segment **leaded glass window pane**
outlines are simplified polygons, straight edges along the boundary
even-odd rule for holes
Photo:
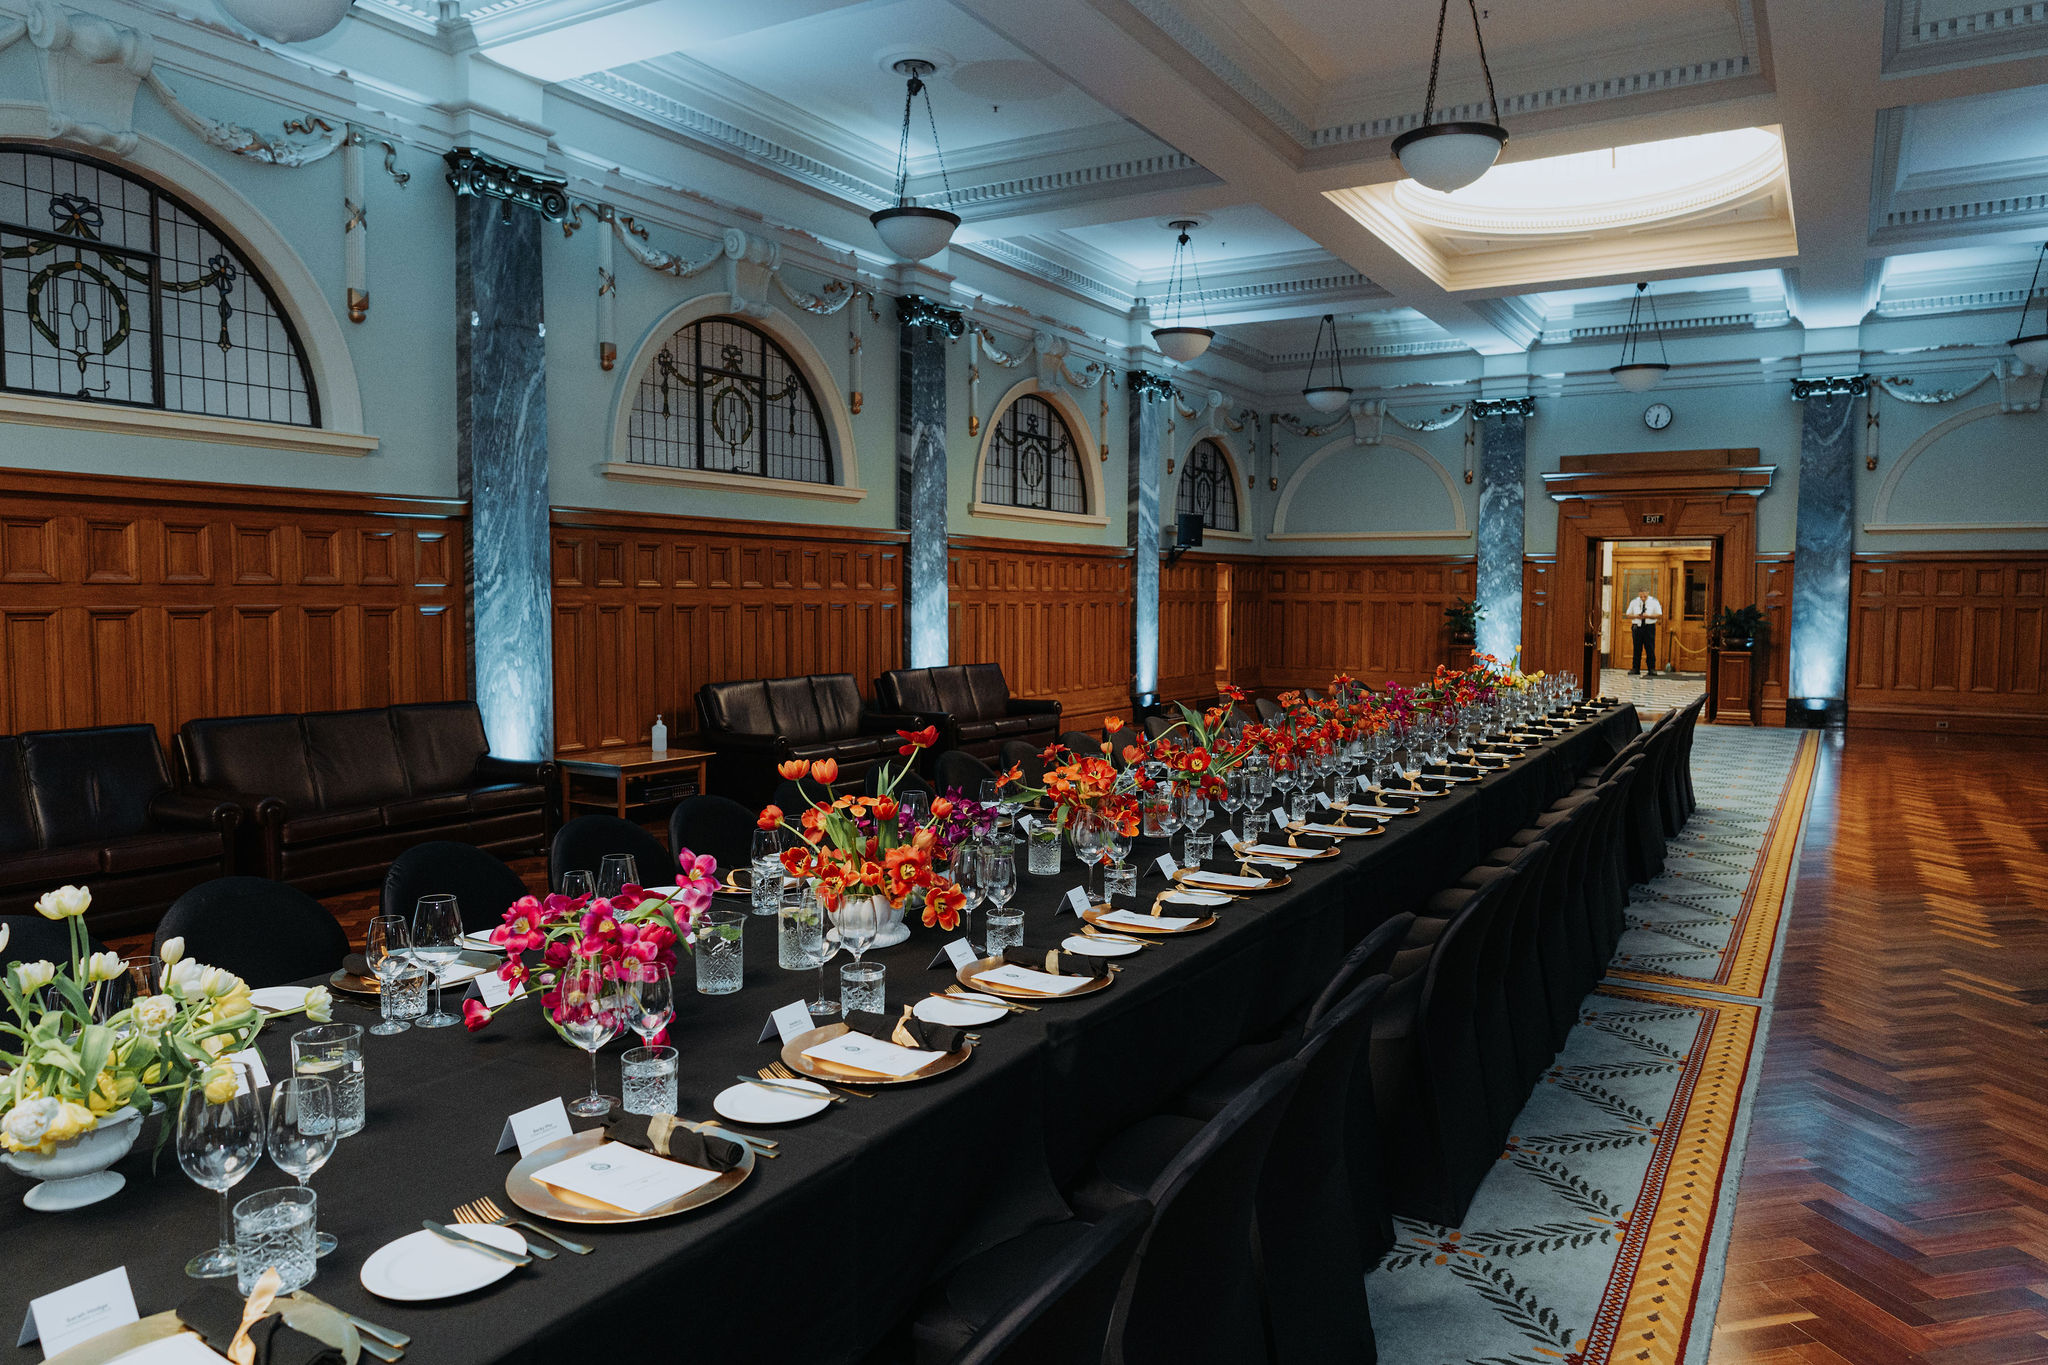
[[[981,499],[987,503],[1082,515],[1088,514],[1085,480],[1076,447],[1068,427],[1055,408],[1040,396],[1028,394],[1019,397],[1003,412],[992,434],[983,472]]]
[[[1225,531],[1239,530],[1238,502],[1233,472],[1227,456],[1214,440],[1205,440],[1198,443],[1189,454],[1178,488],[1176,509],[1179,514],[1201,514],[1206,529]]]
[[[718,316],[687,324],[669,337],[642,376],[628,426],[627,459],[633,463],[823,483],[834,482],[831,453],[817,399],[787,352],[766,334],[738,319]]]

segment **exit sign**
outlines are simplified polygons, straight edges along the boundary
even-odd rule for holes
[[[1664,514],[1644,514],[1642,518],[1643,523],[1647,525],[1654,524],[1662,524],[1665,519]]]

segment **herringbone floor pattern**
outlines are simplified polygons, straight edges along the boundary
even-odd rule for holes
[[[2011,1365],[2048,1360],[2048,921],[2048,741],[1857,732],[1823,750],[1738,1202],[1727,1279],[1714,1336],[1713,1365]]]

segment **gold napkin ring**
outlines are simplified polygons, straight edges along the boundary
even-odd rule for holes
[[[900,1046],[913,1049],[919,1049],[924,1045],[911,1031],[911,1022],[913,1018],[913,1006],[905,1004],[901,1017],[892,1032],[890,1041]]]
[[[1061,974],[1058,961],[1060,955],[1057,949],[1047,951],[1043,970],[1048,974],[1057,975]]]
[[[670,1143],[673,1135],[682,1125],[677,1117],[669,1114],[656,1114],[648,1116],[648,1138],[651,1151],[660,1156],[668,1157]]]
[[[249,1335],[252,1327],[268,1315],[282,1284],[281,1277],[275,1267],[267,1267],[262,1273],[245,1303],[241,1323],[227,1350],[227,1358],[236,1365],[255,1365],[256,1345]]]

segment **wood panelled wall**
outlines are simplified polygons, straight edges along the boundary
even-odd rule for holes
[[[1058,697],[1064,704],[1064,719],[1070,728],[1092,728],[1107,714],[1128,717],[1132,672],[1131,555],[1126,549],[955,537],[949,545],[950,658],[957,663],[992,661],[1002,664],[1011,692],[1021,697]]]
[[[1230,665],[1227,649],[1242,582],[1257,580],[1256,564],[1247,567],[1220,556],[1190,554],[1169,565],[1162,565],[1158,691],[1162,698],[1200,703],[1214,695],[1216,683],[1229,675]]]
[[[321,710],[462,697],[468,689],[463,543],[465,509],[461,503],[9,470],[0,472],[0,733],[148,721],[167,739],[184,720],[201,716]]]
[[[1563,661],[1552,658],[1552,634],[1553,590],[1557,566],[1554,555],[1525,556],[1523,568],[1522,641],[1521,667],[1525,672],[1548,671],[1559,668],[1576,671],[1579,666],[1576,661]]]
[[[1410,556],[1330,558],[1280,557],[1260,559],[1244,574],[1255,591],[1235,597],[1231,614],[1245,618],[1242,632],[1233,641],[1233,670],[1240,685],[1268,690],[1325,685],[1334,674],[1344,671],[1374,686],[1390,680],[1411,683],[1428,678],[1453,655],[1442,613],[1454,598],[1472,597],[1476,570],[1471,558]]]
[[[1764,673],[1761,704],[1766,725],[1784,724],[1791,616],[1793,558],[1788,554],[1757,557],[1754,603],[1762,609],[1767,623],[1763,657]],[[1739,607],[1747,603],[1729,600],[1725,605]]]
[[[1848,715],[1851,724],[1933,729],[1938,719],[1955,729],[2014,729],[2048,732],[2048,704],[2044,704],[2044,677],[2048,668],[2048,554],[1858,554],[1853,563]]]
[[[552,530],[556,749],[561,752],[646,743],[654,716],[663,714],[673,739],[696,729],[695,692],[705,682],[818,673],[851,673],[868,696],[879,673],[899,666],[902,648],[901,573],[904,536],[897,532],[812,527],[798,536],[761,523],[556,508]]]

